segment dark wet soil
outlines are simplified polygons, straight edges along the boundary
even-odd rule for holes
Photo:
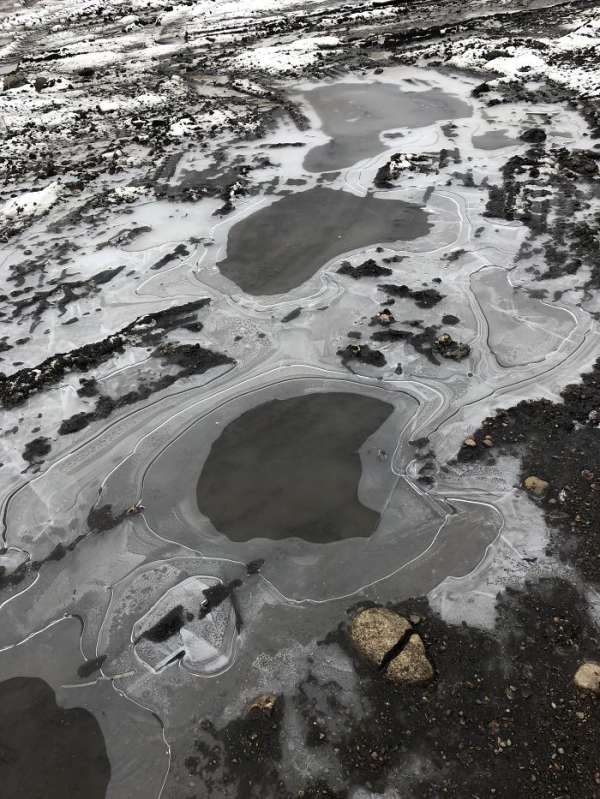
[[[345,538],[369,536],[377,528],[379,513],[364,506],[356,496],[362,468],[358,450],[392,413],[392,405],[357,394],[324,393],[267,402],[246,412],[226,426],[212,447],[199,479],[197,489],[198,507],[220,531],[236,542],[257,538],[279,539],[295,536],[314,543],[325,543]]]
[[[110,764],[107,756],[103,734],[94,716],[87,710],[80,708],[64,709],[57,704],[53,690],[44,680],[36,678],[16,677],[0,683],[0,794],[8,799],[104,799],[111,774]]]
[[[458,98],[435,89],[424,91],[403,91],[395,84],[375,82],[368,84],[347,83],[320,87],[307,92],[305,96],[315,109],[322,121],[323,132],[332,138],[328,143],[311,149],[305,157],[304,166],[308,171],[319,172],[345,168],[365,158],[376,155],[385,149],[379,137],[384,130],[403,127],[414,128],[423,127],[438,121],[472,116],[472,108]]]
[[[288,195],[244,219],[232,227],[229,233],[226,258],[217,264],[221,272],[247,293],[255,295],[269,295],[287,292],[307,281],[320,267],[333,258],[354,249],[380,243],[412,240],[427,234],[431,227],[426,213],[421,206],[397,200],[381,200],[368,195],[362,198],[348,192],[316,187],[309,190]]]
[[[600,531],[597,521],[600,516],[600,430],[597,426],[600,421],[600,359],[591,372],[583,375],[580,383],[566,386],[561,393],[563,403],[555,403],[545,399],[524,401],[485,420],[472,436],[477,443],[476,447],[462,447],[457,459],[464,462],[473,460],[492,461],[498,453],[509,453],[521,458],[520,482],[531,475],[550,483],[544,496],[531,498],[540,504],[553,535],[553,547],[562,558],[575,565],[585,579],[600,585]],[[494,446],[490,448],[483,444],[484,436],[491,436]]]
[[[391,297],[406,298],[412,299],[419,308],[429,308],[434,306],[441,301],[444,297],[437,289],[431,288],[412,290],[406,285],[384,284],[378,287]]]
[[[596,799],[600,796],[600,771],[597,758],[600,705],[593,697],[574,688],[573,675],[582,661],[595,655],[600,642],[585,601],[569,583],[548,580],[528,585],[524,590],[508,590],[497,598],[497,631],[489,634],[466,625],[449,625],[432,612],[424,598],[405,602],[395,608],[413,619],[436,673],[429,685],[394,685],[377,669],[358,659],[350,646],[346,621],[320,643],[334,657],[338,645],[352,658],[359,678],[358,687],[349,694],[336,682],[334,670],[330,678],[315,674],[308,660],[308,675],[290,692],[278,697],[271,713],[249,711],[218,730],[207,720],[194,728],[194,741],[184,767],[200,792],[192,795],[218,798],[220,783],[233,787],[232,795],[241,799],[329,797],[348,799],[357,787],[378,795],[401,788],[406,799],[438,799],[442,797],[494,797],[498,799],[578,797]],[[307,752],[330,764],[319,780],[308,782],[299,792],[289,787],[289,773],[280,760],[285,737],[284,709],[289,706],[299,713]],[[348,610],[351,619],[359,606]]]

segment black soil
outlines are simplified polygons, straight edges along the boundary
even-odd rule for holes
[[[334,668],[330,676],[312,670],[309,658],[306,677],[277,702],[271,714],[248,712],[218,730],[207,720],[196,725],[185,768],[199,795],[217,798],[222,783],[232,787],[231,795],[245,799],[319,797],[350,798],[359,786],[368,793],[392,795],[400,786],[407,799],[493,797],[497,799],[578,797],[596,799],[600,796],[600,771],[597,758],[600,703],[573,685],[573,676],[581,662],[597,654],[600,641],[583,597],[568,583],[548,580],[529,585],[523,590],[508,590],[497,599],[497,625],[494,633],[445,622],[429,609],[426,599],[410,600],[395,609],[413,617],[436,673],[430,685],[393,685],[380,671],[357,658],[351,649],[346,621],[320,643],[335,662],[340,646],[352,659],[358,675],[357,687],[348,693],[336,681]],[[318,783],[308,781],[299,792],[289,786],[289,770],[280,759],[286,733],[282,708],[290,706],[297,712],[308,759],[313,755],[329,766]],[[349,608],[350,619],[357,608]]]
[[[1,795],[7,799],[96,799],[104,799],[111,774],[110,764],[107,756],[103,734],[94,716],[87,710],[80,708],[64,709],[57,704],[53,690],[44,680],[36,678],[18,677],[0,682],[0,755]]]
[[[600,359],[591,372],[583,375],[581,383],[569,385],[561,391],[562,403],[555,403],[545,399],[523,401],[511,408],[498,411],[495,416],[487,418],[472,436],[478,444],[475,448],[463,447],[458,455],[460,461],[481,460],[487,462],[494,459],[496,453],[509,453],[521,458],[520,482],[531,475],[550,483],[548,489],[541,498],[532,497],[543,509],[547,523],[553,532],[553,546],[563,558],[576,566],[584,578],[600,585],[600,530],[597,521],[600,516],[600,430],[597,426],[600,421]],[[488,434],[495,445],[491,449],[481,443]]]
[[[267,207],[261,209],[233,226],[229,233],[226,258],[217,265],[222,273],[247,293],[254,295],[271,295],[287,292],[297,287],[314,275],[317,270],[330,260],[354,249],[380,243],[411,240],[427,234],[431,227],[426,213],[421,206],[397,200],[392,201],[375,198],[369,195],[362,198],[348,192],[319,187],[285,196]]]
[[[392,413],[392,405],[356,394],[325,393],[267,402],[248,411],[227,425],[213,445],[203,468],[197,487],[198,506],[219,531],[235,541],[245,541],[255,538],[279,539],[297,537],[315,543],[325,543],[345,538],[369,536],[377,527],[380,514],[362,504],[357,495],[361,466],[358,450]]]
[[[350,262],[344,261],[337,271],[338,274],[346,275],[356,279],[360,279],[366,277],[379,277],[391,275],[393,271],[389,268],[378,265],[374,259],[368,259],[361,264],[353,267]]]

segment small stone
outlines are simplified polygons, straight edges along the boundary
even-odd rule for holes
[[[592,482],[594,479],[594,473],[587,469],[583,469],[581,473],[582,478],[588,482]]]
[[[542,496],[548,488],[549,484],[542,479],[535,476],[529,476],[524,480],[523,484],[526,490],[533,494],[537,496]]]
[[[483,440],[483,445],[489,448],[493,446],[493,442],[492,438],[488,435],[486,435]]]
[[[578,688],[600,694],[600,664],[589,661],[583,663],[578,669],[574,676],[574,683]]]
[[[477,447],[477,443],[475,439],[471,437],[469,437],[464,440],[463,445],[467,447],[473,448]]]
[[[258,712],[268,716],[272,715],[274,709],[277,702],[277,697],[273,695],[264,694],[266,695],[260,695],[253,700],[249,707],[249,712]]]

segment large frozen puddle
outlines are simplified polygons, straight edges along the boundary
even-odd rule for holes
[[[306,92],[306,99],[315,109],[322,122],[323,132],[332,138],[330,142],[310,150],[303,164],[308,171],[320,172],[345,168],[366,158],[376,155],[384,149],[380,137],[383,131],[404,128],[412,129],[428,126],[437,121],[468,117],[473,113],[471,107],[461,99],[435,88],[419,91],[409,90],[396,84],[375,82],[370,84],[346,83],[322,86]]]
[[[216,528],[236,542],[260,537],[279,538],[297,537],[316,543],[370,535],[377,527],[379,514],[363,505],[359,500],[357,491],[361,473],[359,450],[369,436],[376,431],[393,411],[393,407],[379,400],[355,394],[325,393],[272,401],[248,411],[228,425],[214,444],[206,461],[198,485],[197,493],[199,509],[209,517]]]
[[[472,290],[486,318],[488,327],[488,343],[500,366],[512,367],[541,361],[564,345],[577,326],[577,319],[572,312],[529,295],[523,290],[512,285],[508,275],[504,269],[491,267],[474,274],[471,279]]]
[[[421,206],[399,200],[378,199],[370,195],[361,197],[349,192],[318,187],[288,195],[238,222],[230,229],[227,245],[227,257],[218,264],[220,271],[247,293],[254,295],[271,295],[284,293],[302,284],[330,260],[356,248],[387,242],[407,241],[426,235],[431,227],[426,213]]]

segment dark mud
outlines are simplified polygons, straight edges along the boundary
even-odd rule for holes
[[[341,358],[343,365],[347,367],[352,362],[362,363],[368,365],[376,367],[384,367],[387,363],[384,354],[378,350],[372,348],[367,344],[360,345],[351,343],[342,349],[338,350],[337,355]]]
[[[396,298],[411,298],[419,308],[429,308],[433,307],[445,297],[436,288],[431,288],[416,290],[412,290],[406,285],[384,284],[378,287],[389,296]]]
[[[322,121],[323,132],[332,138],[328,143],[311,149],[305,157],[304,166],[310,172],[320,172],[345,168],[365,158],[376,155],[385,148],[380,139],[380,134],[385,130],[402,127],[415,128],[427,126],[436,121],[468,117],[473,113],[471,107],[455,96],[446,94],[436,89],[418,92],[401,90],[397,85],[375,82],[368,84],[338,84],[316,88],[306,93],[307,100],[312,104]]]
[[[356,394],[326,393],[268,402],[248,411],[227,425],[212,447],[198,481],[197,498],[200,511],[209,518],[217,529],[234,541],[245,541],[255,538],[279,539],[296,537],[315,543],[324,543],[352,537],[367,537],[377,528],[379,513],[364,506],[358,498],[357,491],[361,475],[361,464],[358,450],[392,413],[392,407],[387,403]]]
[[[354,249],[380,243],[412,240],[426,235],[431,227],[426,213],[421,206],[397,200],[391,201],[378,199],[368,195],[362,198],[348,192],[316,187],[305,191],[288,195],[244,219],[232,227],[229,233],[226,258],[217,264],[220,271],[247,293],[255,295],[271,295],[290,291],[306,281],[329,260]]]
[[[391,275],[393,271],[389,268],[380,266],[374,259],[368,259],[361,264],[353,267],[350,262],[344,261],[337,271],[338,274],[346,275],[356,279],[360,279],[366,277],[379,277]]]
[[[0,771],[2,782],[1,794],[9,799],[104,799],[111,774],[110,764],[107,756],[103,734],[94,716],[87,710],[80,708],[64,709],[57,705],[54,692],[46,682],[38,678],[19,677],[0,682]]]
[[[524,401],[485,420],[473,436],[477,447],[462,447],[457,458],[461,461],[481,460],[485,463],[494,459],[497,453],[510,453],[520,458],[520,482],[532,475],[550,484],[542,497],[532,496],[532,500],[540,504],[552,534],[552,547],[563,559],[575,565],[585,579],[600,586],[600,531],[597,521],[600,516],[600,430],[597,425],[600,421],[600,361],[597,361],[592,372],[582,375],[582,383],[566,386],[561,393],[563,403],[555,403],[545,399]],[[494,446],[490,448],[482,444],[485,436],[492,437]]]
[[[62,421],[58,431],[58,435],[67,435],[80,431],[95,421],[106,419],[116,410],[147,399],[157,392],[165,390],[175,383],[190,376],[202,374],[215,367],[235,364],[234,360],[219,352],[215,352],[196,344],[186,344],[166,343],[157,348],[152,354],[152,358],[158,360],[162,367],[173,365],[179,367],[177,371],[139,383],[137,387],[117,397],[112,397],[105,394],[99,394],[93,410],[80,412]],[[84,385],[84,391],[89,391],[89,383]]]
[[[349,643],[347,622],[320,642],[326,659],[329,648],[334,659],[339,646],[352,658],[360,682],[350,694],[335,680],[313,670],[308,660],[308,675],[290,692],[277,697],[270,712],[250,710],[218,730],[209,720],[197,724],[185,769],[203,795],[217,799],[220,783],[230,786],[235,797],[288,799],[326,797],[349,798],[358,787],[378,795],[402,787],[402,795],[414,799],[438,799],[442,796],[460,797],[539,798],[577,796],[592,799],[600,795],[600,772],[597,761],[597,731],[600,720],[600,703],[573,686],[573,675],[582,661],[596,654],[600,642],[585,601],[570,584],[545,580],[518,591],[508,590],[497,598],[497,627],[493,635],[470,627],[449,625],[432,612],[425,599],[410,600],[395,608],[413,619],[436,671],[433,681],[427,686],[391,684],[379,670],[356,657]],[[284,708],[294,708],[303,726],[306,751],[330,766],[318,778],[310,777],[300,791],[292,789],[281,756],[285,735]],[[350,617],[359,608],[349,608]]]

